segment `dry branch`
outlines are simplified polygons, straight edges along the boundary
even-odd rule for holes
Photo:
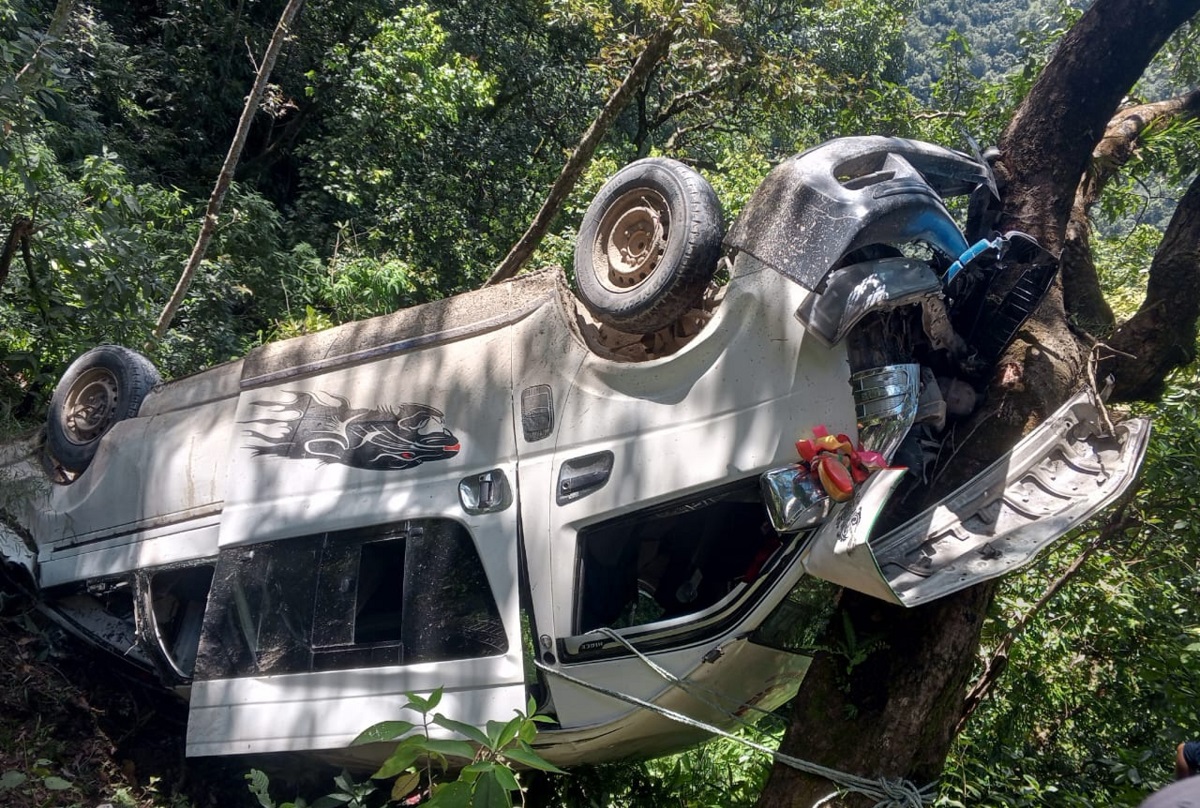
[[[675,25],[671,23],[653,33],[625,79],[612,94],[596,118],[584,134],[552,186],[545,201],[528,228],[484,285],[494,284],[515,276],[539,244],[604,136],[619,113],[625,108],[636,89],[644,83],[654,69],[667,55],[675,33]]]
[[[1039,598],[1013,625],[999,641],[989,657],[983,672],[970,689],[964,703],[963,712],[955,731],[956,735],[964,729],[969,719],[995,687],[1007,665],[1009,653],[1014,643],[1027,628],[1032,621],[1079,572],[1096,551],[1114,537],[1129,527],[1136,520],[1127,510],[1133,494],[1127,494],[1105,521],[1104,525],[1060,575],[1047,587]]]
[[[304,0],[289,0],[283,11],[268,46],[250,93],[247,98],[225,160],[211,195],[197,240],[177,284],[158,321],[154,333],[155,340],[164,336],[190,285],[202,261],[217,226],[219,214],[239,160],[253,119],[280,51],[295,18],[303,5]]]
[[[1115,318],[1102,293],[1090,246],[1090,212],[1107,184],[1134,156],[1138,145],[1147,132],[1166,120],[1195,116],[1200,110],[1200,89],[1170,99],[1128,107],[1118,112],[1109,123],[1103,136],[1093,151],[1090,168],[1078,185],[1067,228],[1061,262],[1065,307],[1081,328],[1092,333],[1109,334],[1115,326]]]

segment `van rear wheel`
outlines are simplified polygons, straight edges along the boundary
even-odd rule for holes
[[[153,365],[146,357],[132,350],[114,345],[103,345],[85,352],[71,364],[56,387],[51,399],[47,423],[46,438],[48,451],[65,470],[78,473],[86,469],[95,455],[101,438],[119,421],[136,416],[145,395],[162,380]]]

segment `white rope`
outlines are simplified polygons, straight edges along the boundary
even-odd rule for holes
[[[771,756],[776,761],[795,769],[824,778],[838,785],[840,789],[819,801],[813,808],[826,804],[835,797],[850,793],[857,793],[877,800],[873,808],[921,808],[934,802],[936,782],[919,788],[911,782],[903,779],[890,780],[886,778],[870,779],[833,769],[779,752],[756,742],[738,736],[709,724],[634,696],[591,683],[534,659],[534,664],[538,669],[595,692],[641,707],[678,723],[705,731]],[[668,678],[678,683],[678,679],[668,672],[662,671]],[[653,667],[662,670],[650,660],[642,658]]]

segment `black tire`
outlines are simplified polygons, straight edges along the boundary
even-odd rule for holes
[[[664,158],[646,158],[622,168],[602,187],[584,215],[576,245],[574,266],[579,296],[597,320],[628,333],[649,333],[668,326],[698,303],[717,268],[723,236],[721,206],[710,184],[695,171],[677,161]]]
[[[47,423],[47,449],[64,469],[78,473],[86,469],[95,455],[101,438],[117,422],[136,416],[145,396],[161,379],[153,364],[143,355],[121,346],[103,345],[85,352],[70,365],[56,387],[51,399]]]

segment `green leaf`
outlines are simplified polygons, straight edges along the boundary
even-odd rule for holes
[[[265,773],[257,769],[251,769],[251,771],[244,776],[248,783],[248,788],[257,799],[261,808],[275,808],[275,805],[269,794],[269,778]]]
[[[512,804],[508,791],[501,785],[494,772],[486,772],[476,782],[474,790],[473,808],[511,808]]]
[[[420,755],[420,750],[407,745],[402,747],[398,747],[395,751],[370,778],[375,779],[387,779],[395,776],[406,770],[413,765]]]
[[[565,772],[544,759],[525,743],[522,742],[502,753],[504,757],[527,767],[554,773],[565,774]]]
[[[400,720],[380,722],[371,726],[358,735],[349,745],[354,746],[370,743],[395,740],[411,731],[415,727],[412,723]]]
[[[6,791],[21,785],[28,779],[26,775],[21,772],[13,770],[9,770],[0,775],[0,792]]]
[[[439,713],[434,716],[433,721],[434,724],[458,733],[482,746],[489,747],[489,739],[487,735],[474,726],[450,719]]]
[[[459,781],[437,785],[433,789],[432,797],[427,804],[430,808],[467,808],[471,805],[472,789],[470,783]]]
[[[391,800],[397,802],[408,796],[416,789],[420,782],[420,773],[414,771],[400,776],[394,781],[391,791]]]
[[[54,791],[61,791],[71,789],[74,784],[58,776],[48,776],[43,779],[43,785],[48,789]]]
[[[500,751],[517,737],[521,726],[525,719],[519,715],[502,725],[497,722],[488,721],[488,733],[493,742],[492,747],[494,751]]]
[[[502,787],[509,791],[520,791],[520,786],[513,771],[504,765],[500,765],[494,768],[493,773]]]
[[[471,760],[475,757],[476,751],[475,747],[465,741],[429,739],[424,744],[425,749],[434,753]]]
[[[440,703],[444,689],[439,687],[432,692],[428,697],[423,697],[414,692],[405,693],[409,700],[404,709],[413,709],[417,710],[423,714],[427,714],[435,708]]]

